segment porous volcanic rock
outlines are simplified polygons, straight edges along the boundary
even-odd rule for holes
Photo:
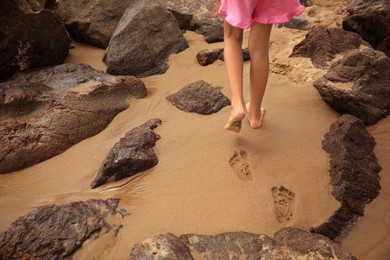
[[[327,67],[329,62],[335,58],[336,54],[344,53],[349,50],[358,48],[361,44],[362,40],[359,34],[351,32],[348,32],[338,28],[327,27],[322,25],[314,27],[309,31],[304,40],[295,46],[294,45],[293,52],[290,57],[306,57],[310,58],[313,64],[317,67]]]
[[[177,22],[173,14],[164,8],[158,1],[154,0],[145,1],[141,0],[134,0],[126,10],[119,23],[109,43],[104,61],[107,65],[107,72],[116,75],[131,75],[141,77],[157,74],[163,74],[168,68],[167,59],[170,54],[180,52],[189,47],[185,40]]]
[[[333,187],[332,194],[337,200],[341,202],[341,207],[329,218],[327,222],[317,227],[312,229],[313,232],[322,234],[334,240],[338,240],[345,236],[350,227],[359,217],[364,215],[364,210],[365,206],[378,196],[381,190],[379,173],[381,169],[374,152],[374,148],[376,144],[374,139],[367,131],[364,123],[359,119],[351,115],[344,115],[330,126],[329,132],[326,133],[322,144],[324,150],[329,153],[330,163],[330,182]]]
[[[141,243],[135,245],[131,250],[129,259],[231,259],[272,259],[279,260],[286,259],[286,255],[290,259],[320,259],[356,259],[348,253],[344,251],[340,245],[321,235],[309,233],[305,231],[293,228],[283,228],[275,234],[275,239],[265,235],[243,232],[234,232],[218,234],[214,236],[189,234],[182,235],[178,237],[170,233],[156,236]],[[163,258],[168,254],[171,258]]]
[[[363,0],[353,1],[349,0],[347,3],[347,10],[351,14],[343,19],[343,28],[346,30],[355,32],[360,34],[364,40],[370,43],[375,49],[383,51],[390,57],[390,2],[387,0]]]
[[[25,215],[19,218],[6,230],[0,234],[0,253],[1,259],[71,259],[73,253],[80,248],[84,241],[101,232],[108,232],[114,228],[120,228],[110,225],[108,219],[112,217],[124,217],[117,210],[119,199],[109,199],[107,200],[89,200],[85,202],[75,202],[65,205],[60,206],[56,205],[48,205],[40,207]]]
[[[114,0],[116,1],[92,0],[79,1],[69,0],[57,0],[54,9],[56,13],[65,24],[68,31],[74,40],[87,43],[102,48],[106,48],[125,10],[134,0]]]
[[[130,131],[114,145],[105,159],[95,179],[92,183],[90,188],[95,188],[108,182],[117,181],[127,177],[129,177],[153,167],[158,164],[158,159],[152,148],[160,137],[152,130],[162,123],[160,119],[152,119],[142,125],[135,128]]]
[[[142,81],[133,77],[115,77],[93,69],[87,65],[65,64],[51,68],[37,70],[33,72],[23,73],[14,76],[12,81],[5,82],[0,84],[0,137],[0,173],[5,173],[21,169],[50,158],[64,151],[75,144],[102,131],[118,113],[128,108],[129,104],[127,98],[134,96],[139,98],[146,96],[146,88]]]
[[[314,84],[324,101],[340,114],[351,114],[363,120],[366,125],[372,125],[376,123],[385,116],[390,114],[390,58],[380,51],[376,51],[370,48],[367,48],[361,51],[356,50],[349,53],[342,59],[332,64],[327,74],[315,82]],[[351,89],[343,89],[333,86],[332,82],[346,83],[350,82],[354,84]]]
[[[0,51],[0,82],[5,80],[16,72],[39,67],[56,65],[63,63],[69,52],[70,38],[64,26],[50,10],[39,10],[39,4],[33,0],[2,0],[0,3]]]
[[[218,14],[220,4],[220,0],[201,0],[203,1],[195,0],[165,0],[161,3],[169,10],[173,11],[182,29],[186,29],[191,30],[203,35],[208,43],[219,42],[223,41],[223,17]]]
[[[231,104],[230,100],[225,96],[221,92],[221,87],[213,87],[204,81],[200,80],[185,86],[178,92],[171,95],[165,98],[175,106],[181,110],[187,112],[193,112],[204,115],[208,115],[220,111],[223,107],[228,106]]]

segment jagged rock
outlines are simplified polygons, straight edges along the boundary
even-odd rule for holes
[[[105,59],[108,73],[118,75],[132,75],[142,77],[151,75],[164,73],[168,68],[167,59],[171,53],[178,53],[189,47],[182,34],[174,15],[163,7],[158,1],[152,1],[134,0],[126,10],[119,23],[110,41]]]
[[[361,44],[362,40],[360,35],[352,32],[348,32],[338,28],[333,28],[320,25],[312,28],[307,34],[305,39],[293,48],[293,52],[290,57],[307,57],[311,58],[312,63],[317,67],[326,67],[329,65],[327,63],[335,58],[335,55],[345,52],[349,50],[358,48]]]
[[[184,87],[178,92],[171,95],[166,98],[169,101],[175,106],[181,110],[188,112],[195,112],[200,114],[207,115],[220,111],[222,108],[231,104],[229,99],[221,93],[221,87],[213,87],[201,80],[196,82],[189,84]]]
[[[375,51],[369,48],[360,51],[356,50],[348,54],[338,62],[333,63],[327,74],[322,78],[316,81],[314,84],[324,101],[330,105],[334,110],[341,114],[351,114],[363,120],[366,125],[372,125],[378,122],[382,118],[390,114],[390,58],[380,51]],[[340,89],[332,86],[332,82],[354,82],[351,90]]]
[[[146,96],[146,88],[142,81],[133,77],[115,77],[93,69],[87,65],[64,64],[53,67],[15,75],[12,81],[5,82],[0,84],[0,137],[0,173],[5,173],[21,169],[50,158],[64,151],[75,144],[102,131],[118,113],[128,108],[129,104],[127,100],[130,96],[141,97]]]
[[[63,63],[69,52],[70,38],[64,26],[55,16],[50,10],[39,10],[39,4],[33,0],[2,0],[0,3],[0,65],[0,82],[5,80],[18,71],[26,70],[32,68],[55,65]]]
[[[344,18],[343,27],[346,30],[355,32],[360,34],[364,40],[368,42],[376,49],[383,51],[390,57],[390,2],[387,0],[363,0],[353,1],[349,0],[347,3],[347,10],[349,11],[350,15]]]
[[[87,43],[102,48],[106,48],[125,10],[134,0],[118,0],[114,1],[94,0],[79,1],[67,0],[58,0],[54,9],[55,11],[65,24],[68,31],[74,40]]]
[[[186,244],[171,233],[166,233],[168,234],[158,235],[151,240],[145,241],[144,243],[136,245],[132,250],[128,260],[135,259],[142,259],[146,260],[158,259],[181,260],[194,259],[191,255],[190,251]]]
[[[305,6],[306,7],[313,5],[312,4],[310,0],[300,0],[301,4]]]
[[[351,226],[359,217],[364,215],[364,210],[365,206],[378,196],[381,188],[379,174],[381,168],[374,153],[374,148],[376,144],[374,139],[367,131],[363,121],[351,115],[344,115],[332,124],[323,141],[323,149],[329,153],[330,163],[330,182],[333,187],[332,194],[337,200],[341,202],[341,207],[329,218],[327,222],[311,230],[314,232],[322,234],[334,240],[338,240],[343,237]]]
[[[289,259],[356,259],[348,253],[344,251],[340,245],[321,235],[309,233],[305,231],[293,228],[285,228],[275,233],[275,239],[265,235],[243,232],[236,232],[224,233],[213,236],[189,234],[182,235],[179,237],[169,233],[156,236],[141,243],[137,244],[132,248],[129,259],[232,259],[262,259],[285,260],[287,255]],[[169,255],[170,257],[165,258],[164,255]]]
[[[91,184],[91,188],[95,188],[108,182],[117,181],[127,177],[129,177],[153,167],[158,164],[158,159],[152,148],[161,137],[152,131],[161,124],[161,120],[157,119],[152,119],[142,125],[135,128],[130,131],[114,145],[105,159],[95,179]]]
[[[303,17],[294,17],[289,21],[285,23],[278,24],[278,28],[285,27],[293,29],[306,30],[310,28],[310,24],[308,20]]]
[[[95,235],[97,235],[101,232],[109,232],[114,226],[109,225],[108,218],[115,217],[121,217],[117,210],[119,199],[109,199],[107,200],[91,200],[84,202],[75,202],[65,205],[60,206],[56,205],[48,205],[40,207],[33,211],[19,218],[6,230],[0,234],[0,253],[1,259],[71,259],[73,253],[82,246],[83,242]]]
[[[217,42],[223,41],[223,17],[218,14],[220,4],[220,0],[204,0],[200,1],[194,0],[166,0],[161,2],[167,8],[173,11],[178,14],[182,14],[179,16],[175,15],[180,23],[178,24],[184,24],[188,26],[181,26],[182,29],[186,29],[194,31],[205,36],[205,38],[208,43]],[[187,22],[191,16],[190,24]]]

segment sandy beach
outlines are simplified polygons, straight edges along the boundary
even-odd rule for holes
[[[306,32],[274,26],[271,37],[270,54],[270,76],[263,105],[266,110],[263,126],[257,130],[251,129],[245,119],[241,133],[236,134],[223,129],[230,112],[229,106],[215,114],[207,116],[184,112],[171,105],[165,98],[190,83],[201,79],[215,86],[221,86],[224,94],[230,98],[230,94],[223,61],[202,68],[197,62],[195,56],[202,49],[223,47],[223,43],[207,44],[202,36],[189,31],[184,34],[191,48],[169,58],[169,69],[165,74],[142,78],[148,89],[147,98],[129,100],[130,107],[118,115],[104,131],[75,145],[58,156],[23,170],[0,176],[0,207],[2,212],[0,231],[4,230],[20,216],[40,206],[50,204],[64,204],[75,201],[91,199],[120,198],[120,208],[124,208],[130,215],[123,220],[123,227],[115,240],[112,233],[105,234],[93,241],[87,241],[80,250],[75,253],[74,259],[126,259],[133,245],[157,234],[169,232],[179,235],[186,233],[213,234],[230,231],[245,231],[272,235],[282,227],[289,226],[308,230],[325,222],[340,205],[331,194],[328,171],[328,154],[320,148],[322,140],[329,127],[340,116],[324,103],[312,83],[326,72],[315,68],[307,58],[289,58],[293,47],[305,37]],[[390,120],[388,117],[368,129],[375,138],[377,143],[375,152],[383,169],[380,174],[382,190],[378,198],[366,207],[366,215],[358,220],[355,227],[342,242],[345,249],[360,259],[387,259],[390,254],[390,136]],[[90,186],[102,162],[113,145],[130,130],[153,118],[160,118],[163,124],[154,131],[161,136],[154,149],[160,161],[157,166],[136,176],[91,190]],[[275,206],[271,190],[282,185],[296,195],[292,203],[293,214],[292,219],[288,224],[280,224],[275,217]],[[105,65],[101,60],[105,50],[77,43],[76,48],[72,49],[66,63],[86,63],[100,70],[105,70]],[[250,166],[251,180],[244,179],[235,172],[229,161],[235,152],[246,154],[241,159]],[[244,67],[244,96],[248,99],[249,62]],[[318,23],[331,23],[329,15],[324,12],[322,17],[316,18]],[[321,12],[321,1],[314,1],[320,6],[314,12]]]

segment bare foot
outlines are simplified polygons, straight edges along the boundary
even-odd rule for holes
[[[254,114],[252,114],[249,108],[250,107],[250,103],[249,102],[246,104],[246,108],[248,115],[248,120],[251,127],[251,128],[256,129],[260,128],[262,125],[263,120],[265,112],[265,109],[262,107],[261,107],[259,112]]]
[[[245,117],[245,113],[243,112],[241,112],[235,113],[233,110],[228,121],[224,128],[227,130],[229,130],[237,133],[240,132],[243,118]]]

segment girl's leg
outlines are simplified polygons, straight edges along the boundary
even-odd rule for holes
[[[224,56],[226,69],[231,92],[232,100],[232,110],[228,122],[225,126],[225,129],[234,131],[239,132],[241,128],[241,122],[245,115],[244,101],[243,96],[243,61],[242,50],[243,34],[243,30],[235,27],[226,22],[224,24]]]
[[[260,128],[262,123],[263,118],[265,111],[261,106],[262,101],[265,91],[268,79],[269,69],[269,42],[272,24],[260,24],[255,21],[252,25],[250,32],[248,46],[251,60],[250,73],[250,102],[245,105],[247,110],[249,123],[252,128]]]

